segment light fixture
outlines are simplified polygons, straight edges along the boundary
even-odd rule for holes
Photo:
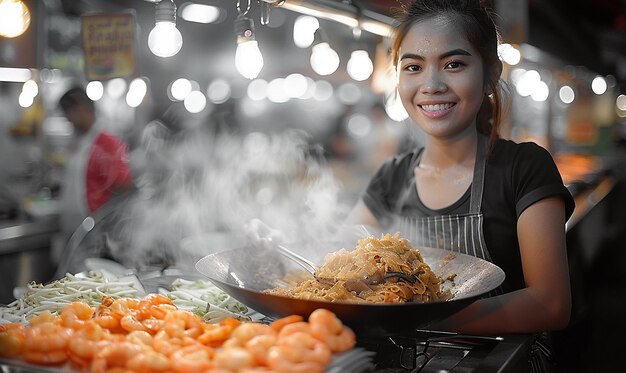
[[[225,17],[224,12],[219,7],[206,4],[200,4],[189,2],[185,2],[179,8],[179,16],[186,21],[205,24],[221,22]]]
[[[351,53],[351,57],[347,64],[347,71],[351,78],[357,81],[362,81],[366,80],[370,77],[373,72],[374,67],[372,62],[367,51],[363,49],[358,49],[360,50],[355,50]]]
[[[246,17],[250,9],[250,0],[248,1],[246,10],[242,10],[241,4],[241,0],[237,1],[237,7],[239,14],[235,22],[235,33],[237,37],[237,47],[235,57],[235,65],[238,72],[247,79],[253,79],[257,77],[262,69],[264,61],[254,34],[254,27],[252,19]]]
[[[176,27],[176,6],[172,0],[161,0],[156,4],[155,11],[155,26],[151,31],[148,38],[148,45],[153,54],[160,57],[170,57],[175,55],[180,51],[183,42],[181,34]]]
[[[319,27],[315,33],[315,40],[312,50],[310,61],[312,69],[318,74],[323,76],[332,74],[336,71],[339,65],[340,61],[339,57],[336,51],[332,49],[322,34],[324,32]]]
[[[598,76],[594,77],[594,78],[591,85],[592,89],[593,92],[598,95],[601,95],[607,91],[608,86],[606,81],[604,77],[598,75]]]
[[[29,27],[31,20],[31,16],[28,8],[22,1],[16,0],[0,0],[0,36],[8,38],[13,38],[22,35]]]

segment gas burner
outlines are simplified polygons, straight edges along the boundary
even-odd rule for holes
[[[515,371],[521,367],[527,366],[532,336],[520,335],[497,337],[465,335],[425,330],[418,330],[407,335],[401,335],[382,338],[369,337],[358,340],[357,345],[370,351],[377,352],[374,361],[376,365],[375,372],[395,373],[406,372],[419,372],[423,373],[434,372],[484,372],[495,371],[502,372]]]

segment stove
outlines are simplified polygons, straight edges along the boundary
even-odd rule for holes
[[[412,372],[428,373],[433,372],[439,373],[448,372],[462,373],[477,372],[529,372],[529,358],[533,335],[507,335],[499,337],[474,336],[424,330],[418,330],[402,335],[387,337],[365,337],[357,340],[357,346],[377,354],[372,358],[374,366],[373,372],[389,373]]]

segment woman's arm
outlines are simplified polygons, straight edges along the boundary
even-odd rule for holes
[[[533,333],[543,331],[563,329],[569,322],[571,304],[570,283],[565,241],[565,211],[563,199],[559,197],[551,197],[539,201],[527,208],[519,217],[517,227],[524,276],[526,287],[517,291],[494,297],[478,300],[435,327],[464,333],[481,334],[520,333]]]
[[[367,226],[378,227],[379,225],[378,221],[371,211],[365,204],[361,198],[355,206],[346,219],[344,225],[357,225],[362,224]]]

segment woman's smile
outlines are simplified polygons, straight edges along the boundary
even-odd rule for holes
[[[423,110],[423,115],[431,119],[435,119],[443,117],[449,114],[453,109],[456,104],[454,103],[439,103],[435,104],[423,104],[417,105]]]

